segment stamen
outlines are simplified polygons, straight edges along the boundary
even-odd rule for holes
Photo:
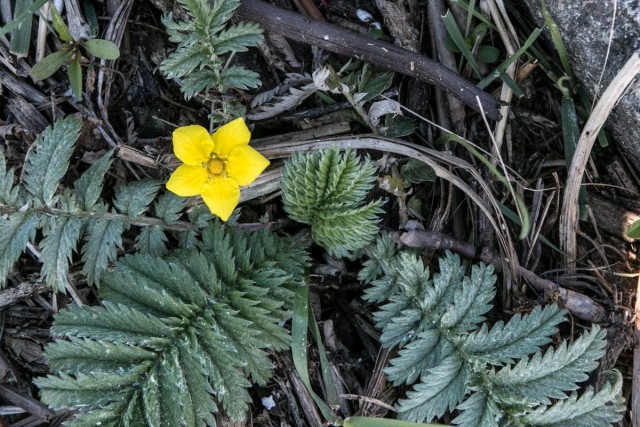
[[[210,174],[215,175],[219,175],[223,173],[225,168],[225,165],[224,161],[218,158],[214,158],[209,160],[207,167]]]

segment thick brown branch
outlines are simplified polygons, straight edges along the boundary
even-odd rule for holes
[[[399,234],[395,234],[393,239],[409,247],[437,250],[449,249],[465,258],[484,262],[493,265],[497,272],[501,270],[502,264],[497,254],[485,249],[479,250],[471,243],[459,241],[439,232],[414,230]],[[603,319],[605,315],[604,308],[587,296],[562,287],[551,281],[541,278],[534,273],[518,265],[518,273],[535,289],[540,292],[552,292],[556,294],[564,307],[577,317],[586,321],[595,322]]]
[[[473,109],[480,111],[479,102],[488,118],[496,121],[500,118],[499,101],[489,94],[479,89],[452,71],[426,57],[385,42],[373,39],[364,35],[358,34],[334,25],[311,19],[300,14],[285,10],[260,0],[242,0],[241,5],[237,10],[237,16],[241,19],[255,22],[261,25],[265,30],[283,35],[292,40],[317,46],[340,55],[356,58],[427,82],[445,90]]]

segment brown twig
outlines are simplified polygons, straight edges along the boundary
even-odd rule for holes
[[[23,282],[16,286],[10,287],[4,290],[0,291],[0,310],[9,307],[18,302],[32,297],[35,295],[46,292],[51,290],[50,286],[49,286],[44,283],[37,283]]]
[[[455,239],[439,232],[414,230],[399,234],[392,234],[395,240],[409,247],[439,250],[448,249],[468,259],[479,261],[493,265],[496,271],[500,271],[502,264],[499,256],[487,248],[477,248],[473,244]],[[517,271],[533,288],[540,292],[555,292],[563,306],[578,318],[592,322],[596,322],[604,318],[605,312],[604,308],[587,296],[562,287],[551,281],[541,278],[534,273],[518,265]]]
[[[259,0],[242,0],[241,6],[237,10],[237,16],[241,19],[258,23],[267,31],[279,33],[292,40],[314,45],[337,54],[356,58],[433,84],[447,91],[473,109],[480,111],[477,99],[478,98],[486,115],[494,121],[500,118],[499,101],[450,70],[426,57],[388,43],[372,39],[366,36],[352,32],[334,25],[317,21],[296,13],[288,11]]]

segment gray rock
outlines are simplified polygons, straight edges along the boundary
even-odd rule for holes
[[[563,38],[574,73],[579,81],[592,98],[601,94],[632,54],[640,48],[640,0],[618,0],[614,29],[608,61],[600,87],[598,83],[604,64],[609,42],[614,0],[547,0],[547,7]],[[635,166],[640,170],[640,84],[636,81],[629,89],[611,115],[607,123],[616,141]],[[544,25],[541,11],[540,0],[524,0],[539,27]]]

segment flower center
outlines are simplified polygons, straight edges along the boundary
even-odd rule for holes
[[[225,169],[225,163],[222,159],[218,158],[213,158],[208,161],[207,166],[208,172],[212,175],[219,175],[223,173]]]

